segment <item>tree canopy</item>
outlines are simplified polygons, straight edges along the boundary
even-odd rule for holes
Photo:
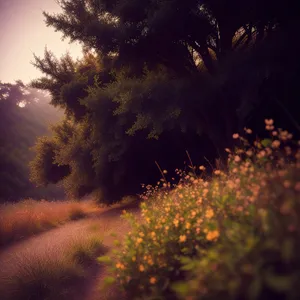
[[[193,152],[193,158],[199,161],[199,157],[211,154],[211,158],[220,155],[225,146],[230,145],[232,134],[265,112],[278,114],[281,119],[283,106],[286,117],[284,123],[292,120],[293,126],[297,126],[296,97],[296,84],[299,78],[299,62],[296,58],[300,44],[294,39],[299,29],[299,11],[295,0],[285,4],[267,0],[263,1],[175,0],[123,0],[119,1],[105,0],[60,0],[63,13],[55,15],[44,13],[46,24],[63,33],[64,37],[81,43],[85,54],[82,60],[74,61],[68,54],[59,59],[46,49],[44,58],[35,57],[34,65],[46,75],[32,82],[33,87],[49,91],[52,97],[51,103],[65,110],[66,120],[53,128],[53,136],[41,140],[36,144],[37,156],[32,163],[32,177],[35,182],[42,184],[62,182],[70,195],[79,197],[93,191],[99,194],[103,201],[111,202],[128,193],[138,192],[140,183],[152,183],[159,177],[154,162],[162,163],[164,168],[176,168],[184,159],[185,151]],[[287,95],[290,87],[294,95]]]

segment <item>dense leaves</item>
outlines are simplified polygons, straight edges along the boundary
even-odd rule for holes
[[[52,104],[65,109],[66,117],[73,131],[73,137],[62,143],[56,136],[58,128],[61,132],[66,127],[57,127],[52,138],[47,141],[40,141],[36,150],[43,149],[43,142],[55,145],[51,155],[53,164],[64,168],[48,168],[49,172],[43,173],[43,165],[48,165],[48,155],[37,158],[32,165],[35,181],[43,184],[60,180],[74,197],[92,191],[98,192],[102,201],[113,202],[124,194],[138,192],[140,183],[156,182],[158,173],[154,161],[173,169],[186,159],[186,150],[193,153],[192,158],[198,162],[200,157],[210,154],[210,158],[224,155],[223,148],[230,145],[232,133],[250,123],[264,118],[267,111],[280,120],[280,125],[293,130],[300,127],[296,120],[300,117],[297,109],[298,86],[300,61],[296,59],[300,46],[295,37],[299,27],[296,1],[290,1],[288,5],[279,5],[273,1],[240,1],[192,0],[184,1],[174,0],[154,1],[60,0],[63,13],[55,15],[44,13],[46,24],[63,33],[65,37],[83,44],[84,56],[82,60],[75,61],[68,55],[58,59],[46,49],[44,59],[35,57],[35,64],[46,76],[32,82],[32,86],[49,91],[52,96]],[[284,107],[285,115],[281,114]]]

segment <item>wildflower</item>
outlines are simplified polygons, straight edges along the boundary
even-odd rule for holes
[[[116,268],[121,269],[122,268],[122,264],[121,263],[117,263],[116,266]]]
[[[178,219],[175,219],[173,222],[176,228],[177,226],[178,228],[179,220]]]
[[[265,119],[265,124],[270,126],[274,124],[274,123],[273,119]]]
[[[180,235],[179,242],[185,242],[187,238],[185,235]]]
[[[241,159],[237,154],[234,159],[235,162],[239,162]]]
[[[137,245],[141,243],[142,243],[143,239],[142,241],[142,238],[138,238],[136,243]]]
[[[211,241],[217,239],[219,236],[219,232],[216,230],[212,231],[209,231],[206,236],[207,240]]]
[[[196,211],[192,211],[191,213],[192,217],[195,217],[196,213]]]
[[[272,147],[274,148],[278,148],[280,145],[280,141],[278,140],[274,140],[272,143]]]
[[[206,168],[202,165],[198,168],[202,171],[205,171]]]
[[[272,135],[275,136],[279,135],[278,134],[277,131],[272,131]]]
[[[266,153],[264,150],[261,150],[257,155],[258,158],[262,158],[265,157]]]
[[[238,139],[239,138],[239,134],[238,133],[234,133],[236,134],[233,134],[232,138],[233,136],[233,139]]]
[[[149,281],[150,281],[151,284],[155,284],[157,280],[156,279],[155,277],[151,277]]]
[[[235,167],[232,171],[233,173],[237,173],[238,171],[237,167],[236,169]]]
[[[132,259],[133,262],[136,261],[136,257],[133,256]]]
[[[196,233],[199,234],[200,232],[200,228],[198,226],[196,229]]]
[[[245,130],[247,134],[252,134],[252,130],[248,128],[245,129],[247,130]]]
[[[210,207],[206,212],[205,216],[207,216],[205,217],[209,219],[212,218],[214,215],[214,213],[212,209]]]
[[[253,151],[249,150],[247,150],[246,153],[247,156],[251,157],[253,155]]]
[[[186,229],[188,229],[192,226],[191,225],[188,221],[186,224]]]
[[[168,173],[167,170],[163,170],[163,174],[167,174]]]
[[[139,267],[140,272],[143,272],[145,269],[145,267],[141,264]]]
[[[266,127],[266,130],[272,131],[274,128],[274,126],[266,125],[265,129]]]
[[[220,175],[221,171],[219,170],[215,170],[214,173],[216,175]]]

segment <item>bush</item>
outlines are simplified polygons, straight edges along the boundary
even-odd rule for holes
[[[292,141],[292,135],[280,129],[274,131],[273,120],[266,120],[266,129],[271,132],[270,139],[256,140],[252,145],[244,138],[236,134],[232,135],[241,144],[233,150],[225,149],[229,153],[227,171],[215,169],[212,178],[205,176],[204,166],[199,167],[204,173],[200,176],[185,174],[178,171],[183,177],[180,183],[171,190],[166,182],[163,189],[148,186],[144,198],[148,202],[141,205],[143,220],[140,224],[131,214],[124,214],[133,224],[133,231],[127,235],[124,250],[119,252],[114,269],[117,279],[132,299],[150,296],[167,299],[264,299],[270,296],[274,299],[283,295],[290,299],[296,299],[300,296],[297,287],[300,282],[299,230],[298,226],[300,210],[299,202],[300,182],[300,150],[296,142]],[[245,129],[247,134],[251,134],[251,129]]]

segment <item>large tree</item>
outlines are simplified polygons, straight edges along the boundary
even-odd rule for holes
[[[37,149],[41,155],[33,163],[33,177],[36,182],[42,183],[63,181],[70,193],[79,196],[90,191],[100,190],[108,201],[116,200],[119,196],[136,190],[138,183],[154,180],[154,161],[159,159],[172,168],[175,161],[179,162],[185,149],[196,152],[207,136],[219,152],[229,143],[232,133],[244,124],[257,100],[261,87],[265,90],[266,73],[271,75],[274,85],[274,75],[278,70],[283,71],[285,64],[279,64],[287,48],[281,36],[288,32],[293,38],[295,30],[299,29],[297,1],[289,1],[288,5],[267,1],[172,0],[124,0],[120,1],[104,0],[61,0],[60,4],[64,12],[56,15],[45,14],[47,25],[63,33],[65,38],[82,43],[85,53],[84,60],[74,62],[68,54],[59,60],[46,50],[44,58],[35,57],[35,64],[46,76],[36,80],[31,84],[35,87],[47,90],[52,94],[52,104],[64,108],[68,121],[54,128],[54,137],[38,142]],[[273,59],[262,60],[259,55],[268,58],[267,45],[280,41],[284,46],[274,53]],[[53,166],[44,167],[50,162]],[[68,132],[73,133],[60,138]],[[246,98],[249,90],[252,94]]]

